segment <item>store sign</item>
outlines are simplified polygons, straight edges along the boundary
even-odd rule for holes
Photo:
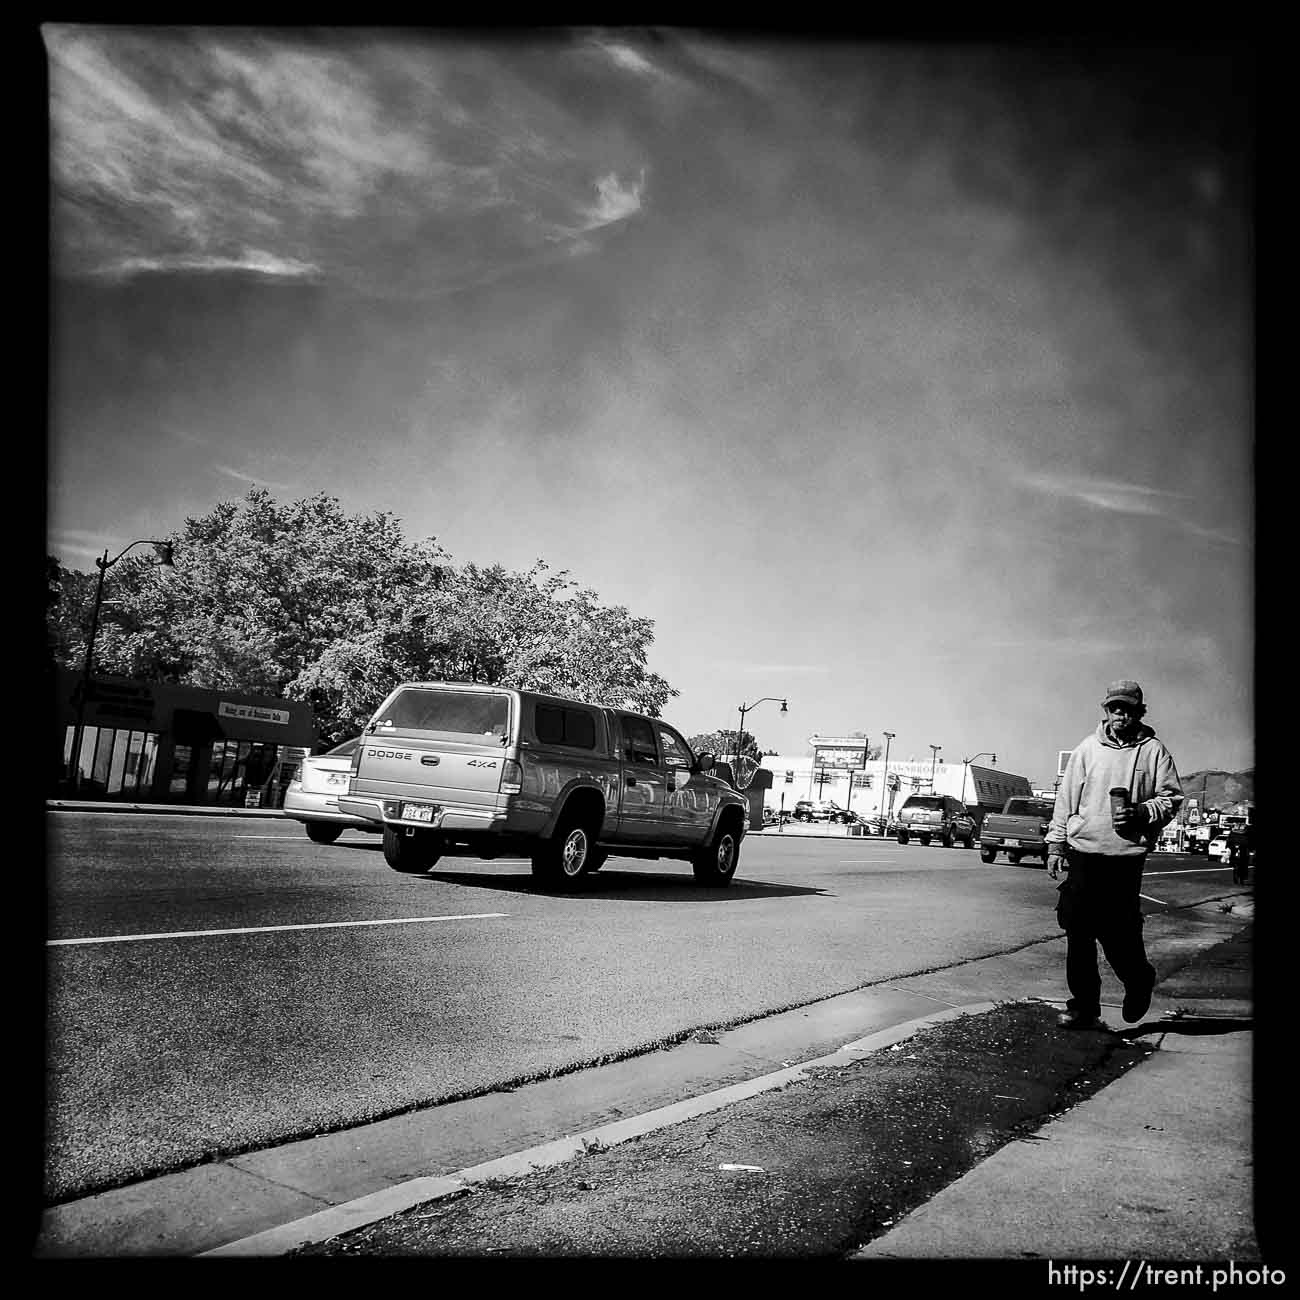
[[[290,713],[286,710],[275,709],[258,706],[238,704],[221,700],[218,707],[218,715],[222,717],[287,725],[290,720]]]
[[[814,768],[838,769],[840,770],[862,768],[864,758],[864,748],[867,742],[863,740],[851,748],[839,745],[820,745],[815,747],[813,762]]]

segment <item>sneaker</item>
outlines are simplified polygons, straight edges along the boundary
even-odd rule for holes
[[[1105,1030],[1108,1026],[1096,1015],[1088,1015],[1075,1011],[1068,1011],[1059,1015],[1057,1019],[1057,1027],[1069,1030]]]
[[[1129,1023],[1134,1023],[1142,1019],[1150,1007],[1152,994],[1152,986],[1148,985],[1135,991],[1126,990],[1122,1006],[1122,1015],[1124,1020]]]

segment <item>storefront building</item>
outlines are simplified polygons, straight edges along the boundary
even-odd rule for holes
[[[315,721],[309,705],[266,696],[101,676],[89,680],[80,753],[74,763],[73,750],[82,685],[81,674],[59,667],[55,671],[57,725],[52,797],[147,803],[176,803],[198,805],[281,806],[285,789],[315,741]]]
[[[771,787],[765,790],[765,806],[771,810],[791,812],[799,800],[828,800],[867,819],[893,816],[909,795],[916,793],[952,795],[962,801],[979,820],[989,811],[1000,811],[1008,797],[1032,794],[1027,777],[973,764],[936,762],[933,758],[889,757],[887,768],[883,759],[864,760],[864,738],[813,736],[808,741],[812,754],[763,756],[760,767],[772,773]]]

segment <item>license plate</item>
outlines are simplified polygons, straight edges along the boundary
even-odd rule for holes
[[[1019,847],[1020,843],[1019,839],[1013,839],[1009,838],[1004,840],[1004,845],[1008,847]]]
[[[435,806],[411,804],[403,804],[402,819],[409,821],[425,823],[435,823],[440,817],[441,809]]]

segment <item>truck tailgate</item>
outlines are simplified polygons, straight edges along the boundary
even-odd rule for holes
[[[350,793],[406,798],[470,807],[494,807],[498,801],[504,756],[501,744],[476,744],[407,736],[399,739],[363,739],[360,758]]]

